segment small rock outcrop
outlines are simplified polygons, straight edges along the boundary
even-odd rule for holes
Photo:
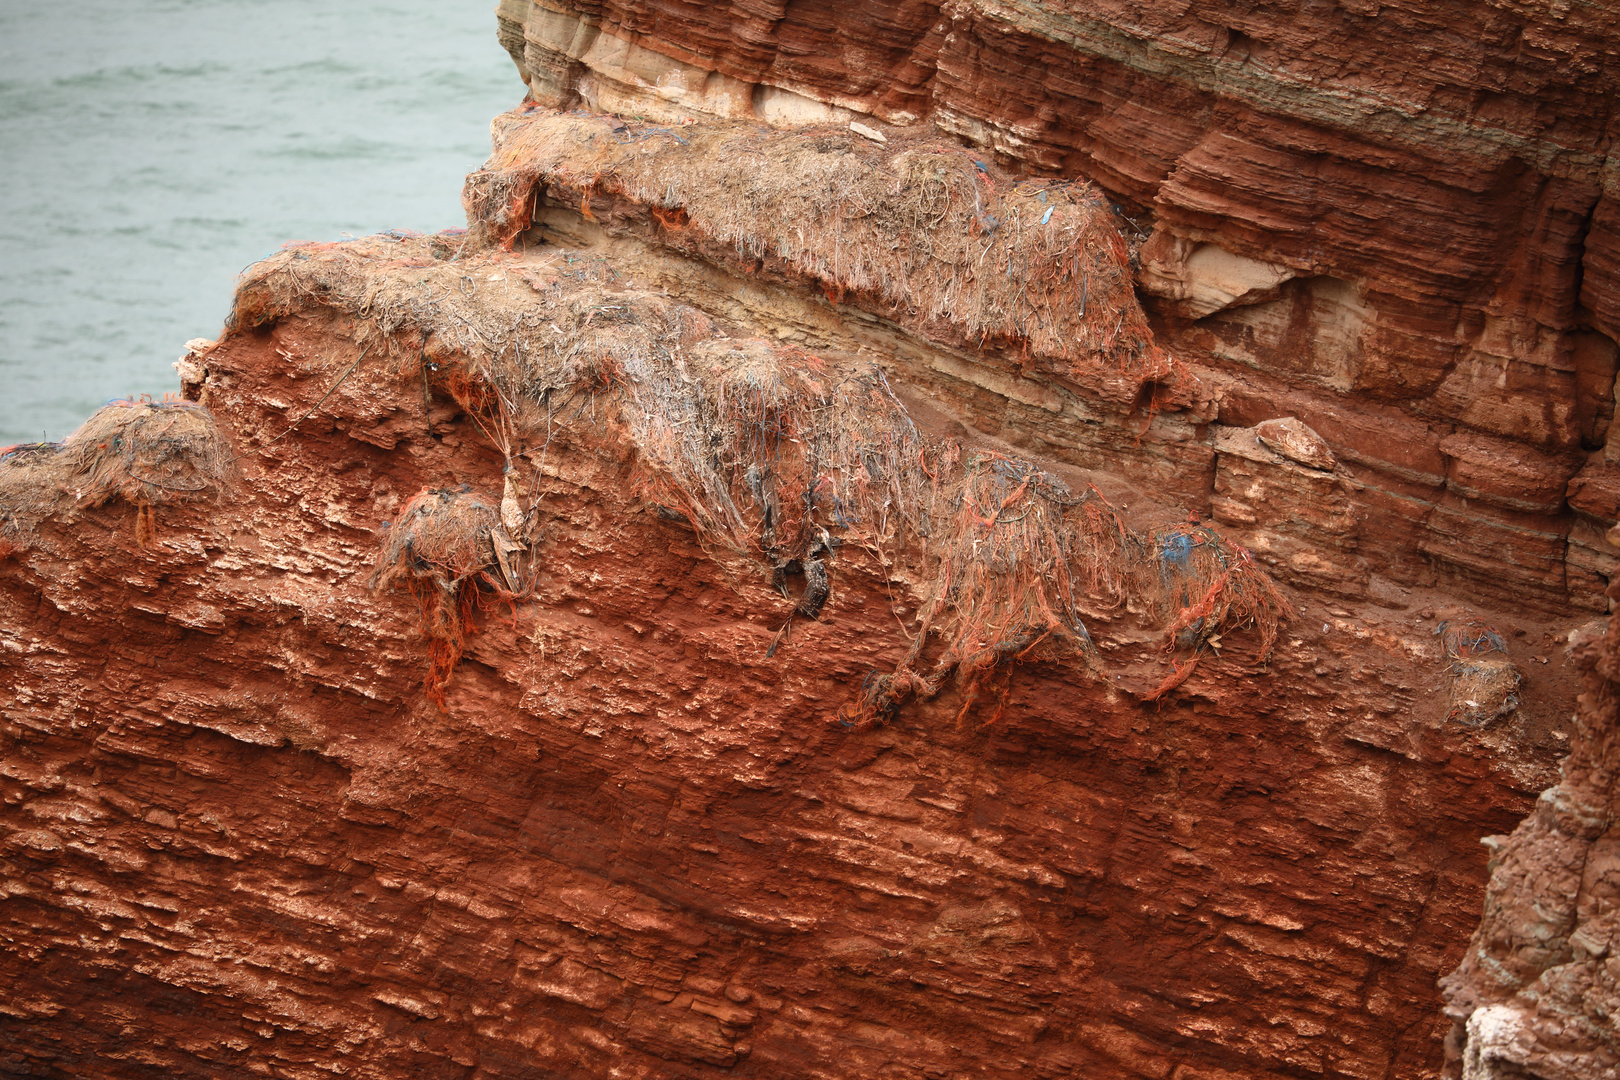
[[[1332,451],[1316,432],[1295,418],[1289,417],[1264,421],[1255,427],[1256,435],[1261,442],[1279,454],[1303,465],[1326,471],[1332,471],[1337,463]]]

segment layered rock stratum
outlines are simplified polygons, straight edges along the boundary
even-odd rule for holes
[[[468,231],[293,247],[246,272],[223,335],[189,344],[176,401],[110,406],[65,442],[0,453],[0,1073],[9,1076],[1081,1076],[1169,1078],[1613,1076],[1611,641],[1603,636],[1620,482],[1608,445],[1617,354],[1614,14],[1594,5],[1242,6],[547,4],[504,1],[498,28],[529,90],[466,185]]]

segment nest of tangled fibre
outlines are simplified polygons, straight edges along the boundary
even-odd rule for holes
[[[923,583],[914,646],[894,672],[872,676],[842,716],[856,726],[881,721],[911,697],[935,695],[954,673],[973,698],[1021,661],[1077,657],[1093,668],[1101,663],[1082,618],[1082,608],[1134,606],[1157,614],[1172,659],[1162,694],[1183,680],[1221,634],[1252,624],[1267,655],[1290,606],[1246,553],[1206,528],[1191,526],[1150,535],[1136,534],[1094,488],[1076,492],[1032,463],[921,435],[880,368],[754,338],[731,337],[713,318],[669,298],[615,285],[606,263],[569,256],[446,255],[443,240],[383,237],[287,250],[251,268],[240,286],[233,319],[247,326],[322,307],[350,317],[356,341],[400,378],[454,395],[509,460],[559,435],[618,441],[633,449],[633,489],[644,501],[688,521],[703,544],[750,557],[776,575],[791,564],[822,573],[832,538],[871,551],[895,579]],[[435,653],[430,689],[441,690],[477,590],[516,592],[516,582],[496,579],[499,516],[492,505],[466,493],[426,492],[405,508],[390,530],[377,583],[405,585],[418,595]],[[798,610],[814,618],[826,594]]]
[[[440,706],[444,706],[443,689],[465,649],[474,610],[489,597],[511,601],[525,591],[523,557],[526,549],[504,529],[498,508],[466,490],[431,489],[415,495],[387,526],[382,552],[371,582],[374,589],[404,588],[415,597],[422,615],[421,631],[429,643],[430,669],[425,683],[429,694]]]
[[[153,541],[156,527],[155,507],[174,501],[210,496],[220,491],[230,472],[232,460],[209,410],[195,403],[181,400],[113,401],[91,415],[83,425],[61,442],[25,444],[0,449],[0,541],[20,547],[40,521],[71,508],[97,507],[117,498],[137,508],[135,539],[143,546]]]
[[[1483,727],[1514,712],[1518,705],[1518,692],[1523,678],[1509,656],[1505,640],[1490,626],[1475,616],[1466,615],[1442,621],[1433,632],[1440,637],[1450,683],[1447,718],[1472,727]]]
[[[705,255],[729,250],[732,270],[781,275],[818,284],[831,300],[867,308],[952,344],[1001,348],[1029,361],[1036,358],[1130,406],[1144,384],[1168,378],[1173,364],[1154,342],[1134,293],[1127,245],[1106,199],[1086,182],[1018,180],[962,148],[933,137],[907,134],[884,146],[837,127],[780,131],[736,121],[665,128],[586,113],[559,113],[530,105],[495,120],[493,157],[467,180],[463,198],[474,244],[509,247],[532,223],[537,207],[548,197],[612,228],[619,217],[613,200],[628,202],[654,223],[659,245]]]

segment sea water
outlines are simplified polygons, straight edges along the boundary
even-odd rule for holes
[[[458,198],[463,177],[488,155],[488,119],[522,100],[524,85],[498,40],[491,0],[394,0],[384,3],[301,0],[79,0],[73,4],[0,2],[0,444],[60,438],[109,398],[178,390],[173,364],[190,338],[218,336],[240,270],[291,240],[333,240],[397,227],[428,231],[465,224]]]

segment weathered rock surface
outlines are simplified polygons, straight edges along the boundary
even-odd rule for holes
[[[440,712],[419,693],[425,658],[409,599],[369,593],[375,524],[417,488],[463,482],[496,491],[502,463],[468,418],[363,366],[332,390],[358,350],[315,306],[309,317],[230,337],[207,357],[208,397],[243,456],[238,494],[222,511],[166,510],[157,546],[137,549],[126,508],[86,512],[3,563],[4,739],[3,1068],[11,1075],[477,1074],[804,1075],[952,1074],[967,1069],[995,1075],[1423,1075],[1440,1060],[1433,980],[1453,963],[1479,903],[1484,857],[1473,837],[1509,826],[1548,773],[1558,683],[1509,727],[1482,734],[1444,721],[1443,666],[1425,621],[1368,608],[1335,614],[1309,602],[1268,671],[1237,657],[1206,663],[1176,698],[1152,707],[1066,667],[1019,667],[999,720],[950,691],[874,732],[850,732],[832,720],[862,678],[905,646],[880,566],[846,548],[827,615],[764,658],[783,603],[745,566],[710,559],[685,531],[627,499],[622,450],[579,421],[558,430],[532,483],[547,512],[541,584],[533,600],[486,614]],[[1110,672],[1125,674],[1158,643],[1096,624]],[[467,267],[516,276],[521,259]]]
[[[1407,582],[1490,591],[1553,610],[1598,606],[1608,568],[1557,496],[1533,509],[1449,498],[1444,463],[1414,476],[1408,455],[1458,432],[1501,439],[1514,456],[1543,457],[1548,488],[1568,482],[1608,434],[1620,331],[1618,169],[1609,152],[1620,98],[1620,17],[1604,6],[1452,2],[1294,6],[1020,3],[742,5],[505,0],[499,8],[502,36],[537,100],[668,120],[721,114],[786,126],[863,118],[894,129],[924,124],[968,140],[1017,171],[1093,177],[1124,204],[1140,247],[1140,287],[1160,320],[1160,341],[1206,386],[1222,423],[1238,427],[1292,415],[1321,433],[1363,486],[1358,511],[1378,534],[1404,537],[1394,551],[1369,552],[1377,571]],[[1365,413],[1373,401],[1390,403],[1379,438],[1334,422],[1334,413]],[[1501,574],[1481,566],[1488,549]]]
[[[5,759],[4,1068],[17,1075],[452,1074],[815,1075],[1424,1076],[1441,1060],[1434,978],[1455,963],[1484,885],[1479,834],[1505,829],[1549,776],[1568,699],[1556,667],[1538,671],[1513,717],[1480,729],[1450,719],[1448,669],[1420,592],[1337,606],[1295,593],[1299,614],[1265,665],[1252,631],[1232,633],[1167,697],[1160,639],[1127,610],[1088,616],[1101,662],[1011,665],[997,701],[957,685],[870,731],[839,724],[838,710],[902,653],[919,596],[871,551],[848,545],[833,559],[833,598],[770,657],[773,634],[789,608],[755,564],[712,550],[635,493],[637,457],[623,425],[589,398],[558,403],[517,459],[515,500],[535,513],[539,578],[531,596],[484,610],[440,710],[419,689],[428,651],[410,595],[370,592],[377,528],[413,491],[462,484],[499,503],[505,462],[481,423],[426,386],[491,343],[428,329],[435,267],[453,266],[462,310],[534,310],[569,274],[629,278],[834,347],[889,341],[890,376],[920,422],[988,451],[1002,444],[954,417],[995,414],[1004,435],[1062,432],[1071,408],[1015,413],[1015,400],[939,375],[947,369],[996,387],[996,369],[778,290],[752,298],[685,256],[604,261],[618,250],[599,236],[594,247],[475,253],[450,240],[418,242],[456,263],[352,256],[364,312],[291,258],[286,315],[233,331],[183,365],[239,455],[240,475],[224,507],[164,506],[156,545],[139,547],[120,503],[48,521],[0,567]],[[1317,506],[1304,524],[1256,517],[1257,534],[1344,543],[1343,486],[1236,431],[1217,440],[1221,460],[1254,466],[1255,514]],[[1513,618],[1515,650],[1544,650],[1559,627]],[[422,276],[421,303],[385,303],[381,275]],[[380,348],[426,366],[407,378],[369,353]],[[1150,519],[1183,512],[1138,493],[1131,512]]]
[[[1542,793],[1534,812],[1509,836],[1487,836],[1493,870],[1483,920],[1457,970],[1443,980],[1447,1013],[1455,1023],[1448,1041],[1448,1075],[1474,1080],[1527,1077],[1556,1080],[1620,1076],[1620,958],[1620,795],[1615,780],[1620,768],[1620,621],[1603,630],[1599,625],[1571,643],[1575,662],[1585,675],[1570,748],[1559,783]]]

